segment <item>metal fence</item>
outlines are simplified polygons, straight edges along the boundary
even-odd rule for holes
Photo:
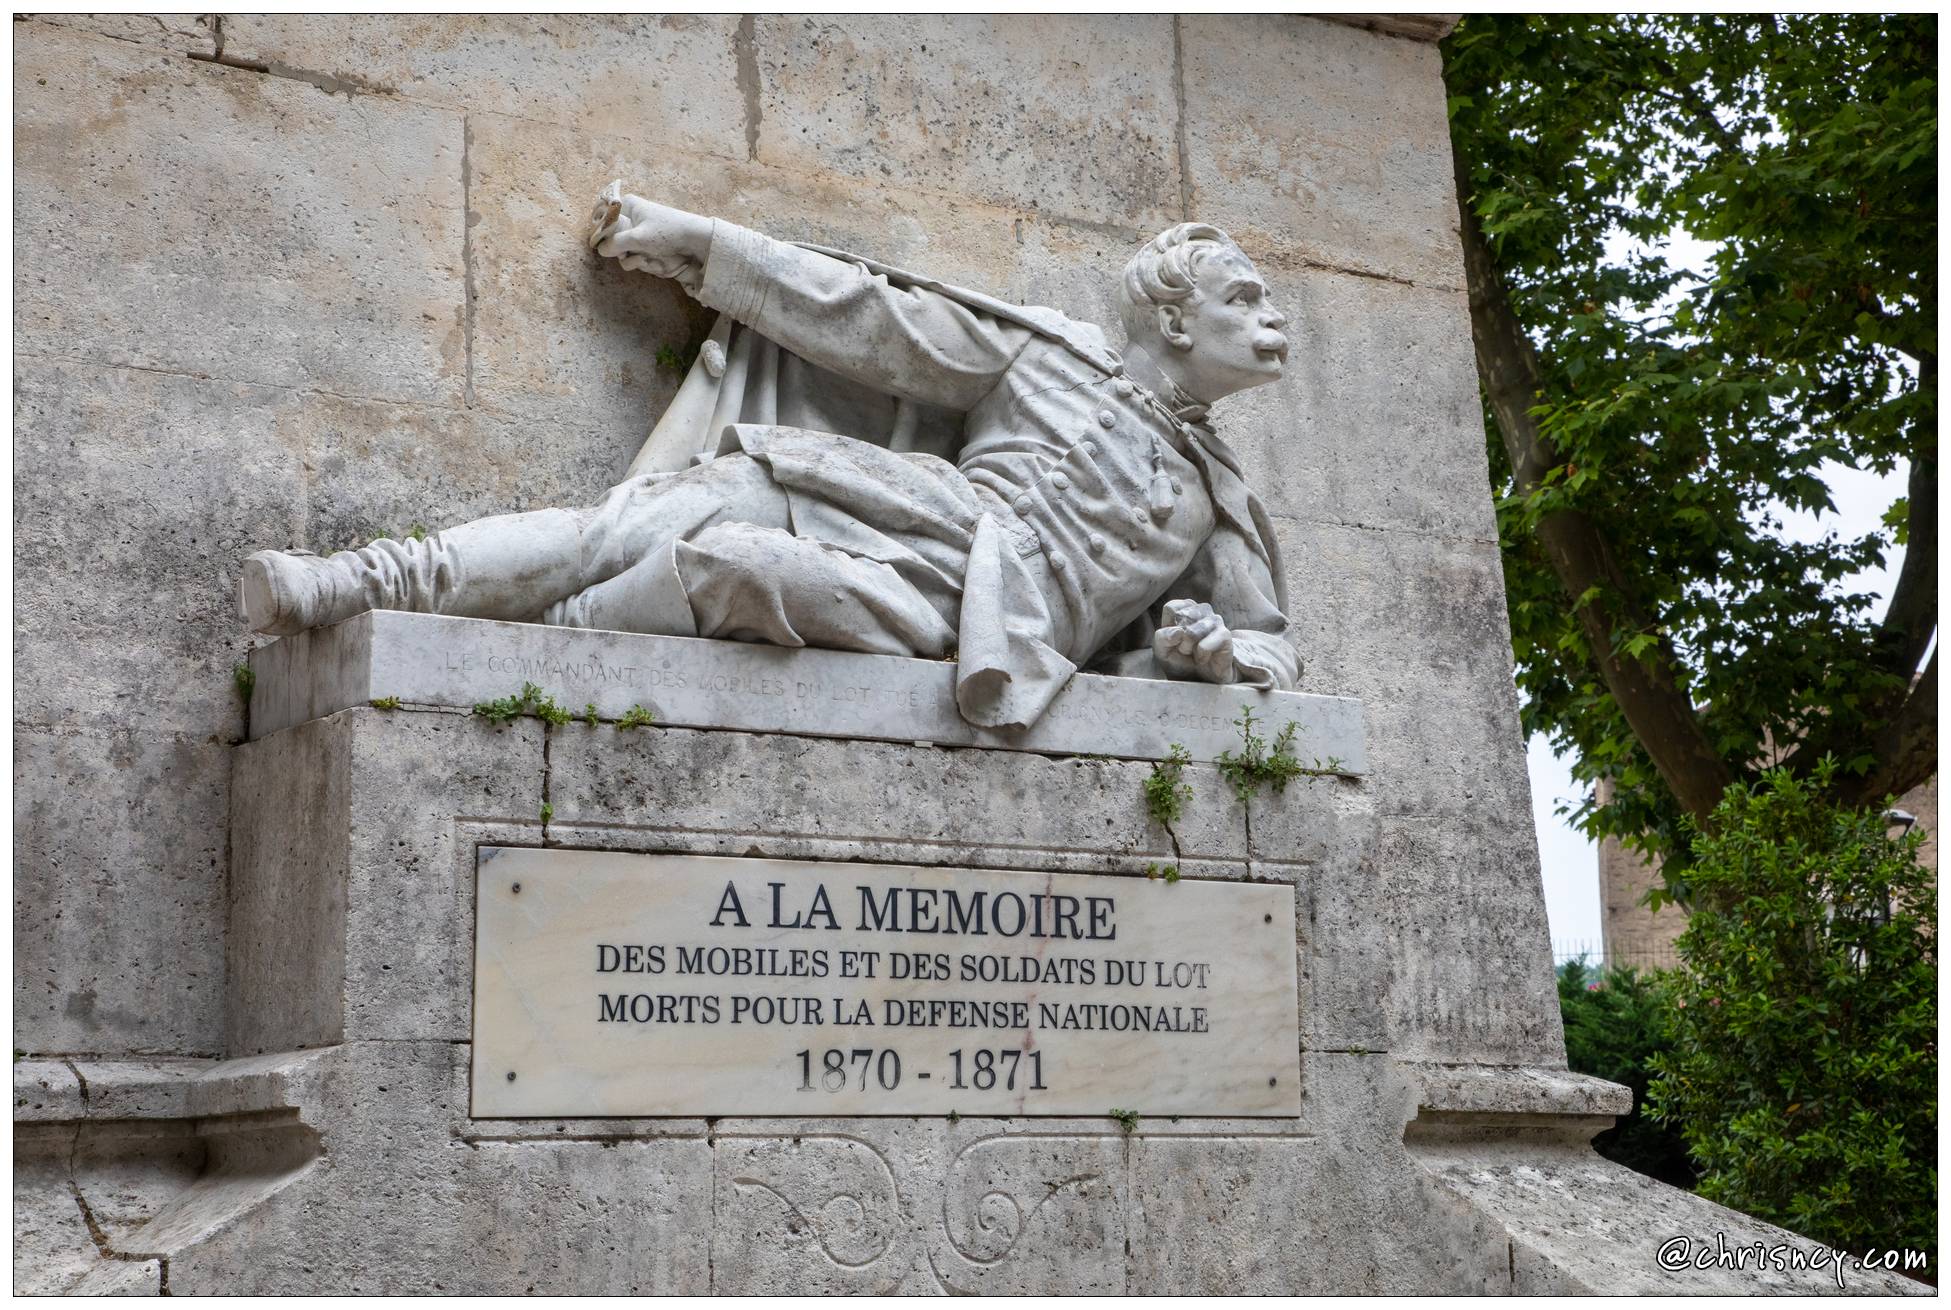
[[[1592,971],[1626,967],[1642,970],[1678,968],[1682,962],[1676,950],[1670,945],[1651,947],[1627,947],[1609,951],[1600,939],[1553,939],[1553,965],[1561,965],[1581,959]]]

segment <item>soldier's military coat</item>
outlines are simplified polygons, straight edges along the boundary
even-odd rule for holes
[[[697,298],[724,315],[705,350],[631,469],[650,483],[710,456],[740,453],[764,464],[791,504],[791,530],[722,531],[678,545],[676,560],[700,634],[802,644],[794,616],[807,614],[808,597],[784,594],[785,580],[804,576],[788,557],[818,551],[833,565],[819,575],[871,627],[857,648],[959,657],[958,705],[971,722],[998,727],[1033,722],[1075,669],[1149,641],[1165,600],[1208,601],[1233,631],[1239,681],[1287,689],[1298,679],[1274,539],[1265,514],[1199,409],[1136,386],[1098,329],[1046,309],[1018,307],[840,253],[778,242],[718,221]],[[756,598],[771,578],[782,593]]]

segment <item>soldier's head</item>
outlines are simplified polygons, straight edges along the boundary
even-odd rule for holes
[[[1267,287],[1248,258],[1225,232],[1209,225],[1186,222],[1167,230],[1146,244],[1126,265],[1120,290],[1120,316],[1131,344],[1146,351],[1173,380],[1196,399],[1209,403],[1236,392],[1278,379],[1286,362],[1285,316],[1272,304]]]

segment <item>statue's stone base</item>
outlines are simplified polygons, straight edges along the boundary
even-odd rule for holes
[[[1787,1236],[1598,1160],[1584,1142],[1626,1106],[1621,1089],[1558,1070],[1404,1063],[1392,1055],[1382,1004],[1391,954],[1369,900],[1373,801],[1363,780],[1307,776],[1243,809],[1212,766],[1188,767],[1194,798],[1170,833],[1146,816],[1140,762],[725,732],[488,722],[465,712],[360,707],[269,734],[235,751],[228,961],[229,1060],[155,1063],[24,1062],[16,1066],[17,1265],[24,1289],[213,1292],[1381,1292],[1756,1290],[1783,1276],[1728,1270],[1663,1274],[1653,1251],[1673,1233],[1785,1241]],[[1107,1118],[469,1119],[475,846],[483,843],[1091,872],[1142,877],[1147,862],[1175,860],[1189,876],[1288,885],[1294,893],[1302,1094],[1299,1119],[1142,1119],[1131,1134]]]
[[[1156,760],[1178,744],[1202,762],[1241,747],[1240,712],[1250,708],[1270,736],[1288,721],[1296,725],[1294,749],[1304,765],[1347,776],[1367,773],[1362,705],[1355,699],[1189,682],[1077,675],[1033,726],[992,731],[970,725],[956,710],[954,662],[511,623],[389,611],[369,611],[343,623],[282,640],[253,651],[252,739],[376,699],[394,699],[407,706],[468,709],[534,684],[568,710],[613,720],[641,705],[663,725]]]

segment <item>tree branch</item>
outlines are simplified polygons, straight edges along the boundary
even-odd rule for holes
[[[1915,774],[1916,754],[1935,760],[1935,699],[1926,708],[1918,702],[1926,683],[1934,691],[1936,658],[1932,653],[1930,671],[1919,681],[1919,669],[1938,631],[1937,588],[1937,469],[1934,431],[1920,424],[1919,439],[1912,451],[1906,496],[1908,517],[1906,554],[1885,616],[1876,633],[1874,665],[1895,682],[1895,689],[1865,710],[1872,723],[1882,722],[1869,740],[1878,760],[1873,774],[1849,790],[1863,804],[1879,802],[1886,791],[1903,792],[1934,770],[1934,762],[1920,775]],[[1827,752],[1846,757],[1862,749],[1863,733],[1855,726],[1829,725],[1812,732],[1779,762],[1797,772],[1806,771]],[[1935,361],[1923,366],[1919,385],[1935,387]],[[1899,751],[1901,756],[1884,757],[1885,750]]]
[[[1654,625],[1631,604],[1624,576],[1602,534],[1584,512],[1563,508],[1540,517],[1536,534],[1566,595],[1574,603],[1597,669],[1636,737],[1679,804],[1704,826],[1733,774],[1710,744],[1673,672],[1679,661],[1663,636],[1648,659],[1616,652],[1614,633],[1650,631]],[[1533,350],[1518,323],[1470,200],[1472,192],[1466,160],[1452,143],[1474,343],[1480,376],[1521,493],[1532,493],[1562,460],[1529,412],[1543,384]],[[1596,586],[1599,598],[1581,605],[1577,600]]]
[[[1737,153],[1741,147],[1740,139],[1722,123],[1695,86],[1686,81],[1670,61],[1649,51],[1644,55],[1669,83],[1669,87],[1641,84],[1643,89],[1674,102],[1689,111],[1699,129],[1712,137],[1720,148]]]
[[[1913,450],[1907,489],[1907,537],[1905,558],[1878,634],[1879,662],[1885,671],[1908,680],[1914,675],[1937,629],[1937,469],[1935,451]]]
[[[1911,321],[1907,316],[1896,314],[1889,310],[1873,291],[1859,297],[1859,306],[1875,320],[1902,330],[1909,327]],[[1923,369],[1932,370],[1933,376],[1936,365],[1936,351],[1907,341],[1902,344],[1895,344],[1891,347],[1912,358]],[[1917,335],[1911,332],[1903,332],[1906,337]],[[1934,375],[1930,383],[1934,385]]]
[[[1901,795],[1934,775],[1937,769],[1937,656],[1934,652],[1924,672],[1912,683],[1900,711],[1872,738],[1870,747],[1876,761],[1870,772],[1844,792],[1844,800],[1861,805],[1880,804],[1885,796]]]

